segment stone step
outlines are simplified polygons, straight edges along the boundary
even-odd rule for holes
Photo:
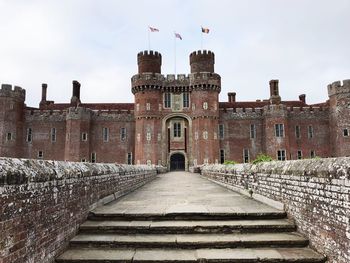
[[[99,263],[132,262],[219,262],[244,263],[248,262],[285,263],[321,263],[325,262],[325,258],[321,255],[308,248],[260,248],[256,249],[250,248],[218,249],[198,249],[194,250],[170,249],[115,249],[105,248],[101,249],[89,248],[71,248],[56,259],[57,263],[84,263],[92,262]]]
[[[203,212],[193,212],[185,213],[187,212],[171,213],[124,213],[106,212],[108,211],[100,212],[95,211],[89,213],[88,220],[163,220],[161,221],[168,220],[221,220],[252,219],[281,219],[286,218],[287,214],[283,211],[274,210],[276,211],[256,212],[231,212],[225,213]]]
[[[165,234],[198,233],[234,233],[238,232],[242,233],[255,232],[288,232],[295,231],[296,227],[293,221],[286,219],[271,219],[267,220],[230,220],[226,221],[222,220],[211,220],[191,221],[193,220],[182,221],[178,220],[174,221],[169,220],[165,221],[93,221],[89,220],[83,223],[80,227],[80,231],[83,233],[161,233]]]
[[[155,235],[145,234],[123,235],[117,234],[80,234],[73,238],[70,243],[74,247],[112,247],[119,248],[123,247],[138,248],[180,248],[184,249],[203,248],[230,248],[243,247],[247,248],[256,247],[306,247],[309,241],[296,232],[291,233],[247,233],[243,234],[239,233],[223,234],[180,234],[176,235],[162,234]]]

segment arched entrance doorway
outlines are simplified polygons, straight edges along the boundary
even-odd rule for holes
[[[179,153],[174,153],[176,154],[171,155],[170,160],[170,170],[173,171],[184,171],[185,169],[185,158],[183,154]]]

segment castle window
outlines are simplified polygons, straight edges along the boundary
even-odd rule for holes
[[[151,106],[150,103],[146,103],[146,110],[149,111],[150,111]]]
[[[103,140],[104,142],[108,142],[109,140],[109,128],[105,127],[104,127],[102,132],[103,134]]]
[[[51,142],[56,142],[56,128],[51,128]]]
[[[251,139],[255,139],[256,137],[256,128],[255,124],[251,124],[250,127],[250,137]]]
[[[91,154],[91,163],[96,163],[97,157],[96,159],[96,154],[97,153],[93,152]]]
[[[214,140],[218,139],[217,138],[217,132],[212,133],[214,134]]]
[[[297,152],[297,157],[298,161],[300,159],[302,159],[302,152],[303,151],[299,150]]]
[[[164,107],[167,108],[171,108],[171,93],[167,92],[165,93],[164,94]]]
[[[9,105],[10,110],[13,110],[14,108],[14,103],[11,102]]]
[[[195,140],[198,140],[198,136],[199,138],[198,133],[196,130],[195,135]]]
[[[285,161],[286,159],[286,151],[284,150],[278,150],[277,153],[277,160],[281,161]]]
[[[301,138],[301,133],[300,126],[298,125],[296,126],[295,127],[295,134],[296,138],[299,138],[297,139]]]
[[[181,137],[181,123],[179,122],[175,122],[173,125],[173,136],[178,138]]]
[[[152,164],[151,160],[147,160],[146,164],[150,166],[151,164],[152,166]]]
[[[139,110],[140,106],[139,108],[139,103],[137,103],[136,106],[136,111],[140,111]]]
[[[43,158],[43,151],[38,151],[38,158],[41,159]]]
[[[132,154],[132,152],[128,152],[130,153],[127,153],[127,164],[132,165],[133,161]]]
[[[151,133],[149,132],[147,132],[146,137],[147,141],[151,141]]]
[[[81,135],[81,140],[83,141],[87,141],[88,135],[86,132],[83,132]]]
[[[207,110],[208,108],[208,102],[203,102],[203,109]]]
[[[313,150],[310,151],[310,156],[311,158],[315,158],[316,156],[315,151]]]
[[[8,134],[7,132],[6,139],[7,141],[11,141],[13,139],[12,135],[13,134],[9,132]]]
[[[243,149],[243,162],[245,163],[249,163],[250,160],[249,149]]]
[[[220,149],[220,162],[222,165],[225,161],[225,150],[224,149]]]
[[[308,138],[310,138],[310,139],[314,137],[314,133],[313,128],[310,124],[310,126],[308,126]]]
[[[123,128],[120,128],[120,139],[121,141],[125,141],[127,136],[127,132],[125,127],[121,127]]]
[[[282,124],[275,124],[275,136],[278,137],[284,137],[284,125]]]
[[[183,106],[184,108],[188,108],[189,106],[189,94],[188,92],[184,92],[183,95]]]
[[[344,129],[343,131],[343,135],[344,137],[348,137],[349,135],[349,130],[348,129]]]
[[[33,142],[32,141],[32,128],[28,128],[27,131],[26,141],[29,143]]]
[[[220,139],[224,139],[224,125],[223,124],[219,124],[219,137]]]
[[[208,133],[209,132],[205,131],[203,133],[203,139],[207,140],[208,138]]]
[[[158,141],[161,141],[161,133],[158,133],[157,138]]]
[[[137,135],[137,142],[140,142],[141,136],[139,132]]]
[[[192,103],[192,110],[195,110],[196,106],[195,108],[195,103]]]

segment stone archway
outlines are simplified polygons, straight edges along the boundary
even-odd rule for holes
[[[185,156],[181,153],[175,153],[171,155],[170,160],[170,170],[173,171],[185,171]]]

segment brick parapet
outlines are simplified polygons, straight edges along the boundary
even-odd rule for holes
[[[155,178],[156,174],[165,170],[161,167],[137,166],[110,164],[99,164],[30,160],[22,159],[0,158],[0,214],[0,242],[1,246],[0,257],[2,263],[13,263],[36,262],[41,263],[54,262],[54,257],[64,250],[68,242],[76,233],[80,224],[86,220],[88,212],[99,204],[105,203]]]
[[[328,94],[330,97],[336,95],[344,94],[345,93],[349,94],[350,92],[350,79],[347,79],[342,81],[336,81],[331,84],[330,84],[327,86],[328,90]]]
[[[208,165],[201,168],[202,175],[227,187],[233,187],[248,192],[251,188],[254,197],[261,196],[283,203],[290,216],[295,219],[299,231],[308,237],[310,241],[310,245],[328,257],[329,262],[345,263],[350,261],[350,253],[348,246],[350,239],[350,209],[350,201],[349,197],[350,189],[350,158],[339,158],[317,159],[262,163],[257,165],[248,164],[228,165]]]
[[[23,101],[25,100],[25,94],[26,94],[25,90],[18,86],[14,86],[12,89],[12,85],[8,84],[2,84],[0,90],[0,97],[9,97]]]

